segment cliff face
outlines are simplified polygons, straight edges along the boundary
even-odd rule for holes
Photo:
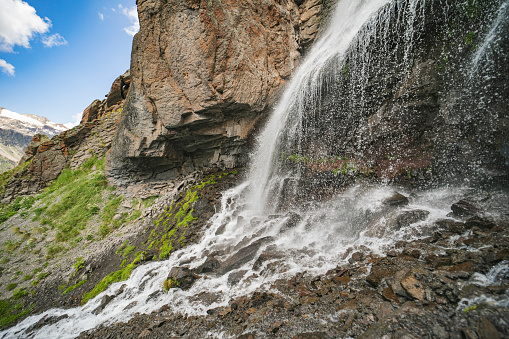
[[[232,167],[246,160],[246,141],[260,120],[275,102],[284,84],[296,66],[303,49],[314,39],[318,31],[322,9],[322,0],[290,1],[236,1],[232,0],[214,1],[187,0],[183,1],[139,0],[137,4],[140,22],[140,31],[134,38],[131,60],[132,84],[107,165],[108,176],[117,184],[127,183],[130,179],[167,180],[203,167]]]

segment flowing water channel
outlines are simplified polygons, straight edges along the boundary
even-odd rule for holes
[[[223,194],[221,209],[211,219],[200,242],[173,253],[168,260],[148,263],[136,268],[128,280],[114,284],[84,306],[71,309],[52,309],[42,314],[29,317],[17,325],[1,333],[0,338],[24,337],[43,338],[74,338],[82,332],[104,324],[127,321],[138,313],[149,313],[165,305],[172,305],[173,311],[191,315],[204,315],[210,309],[227,305],[229,300],[262,289],[269,289],[272,281],[305,271],[309,274],[322,274],[349,258],[348,254],[358,250],[382,253],[398,241],[429,236],[433,230],[434,221],[445,218],[450,211],[450,206],[466,192],[466,188],[442,188],[408,191],[403,188],[380,184],[358,183],[326,200],[307,199],[303,204],[286,206],[284,210],[280,208],[290,190],[298,196],[301,169],[287,166],[283,155],[293,152],[298,153],[307,136],[304,132],[309,127],[309,113],[322,105],[323,94],[339,75],[345,73],[345,60],[352,49],[361,50],[377,39],[388,38],[393,21],[403,26],[402,64],[411,63],[411,52],[417,30],[422,30],[425,0],[339,0],[328,27],[298,68],[258,140],[257,149],[252,156],[248,180]],[[186,266],[192,269],[201,266],[212,254],[218,261],[234,263],[219,271],[204,274],[189,290],[172,289],[167,293],[163,291],[162,284],[172,267]],[[479,68],[494,43],[501,24],[507,15],[507,1],[502,4],[486,31],[484,41],[471,61]],[[395,190],[409,197],[409,204],[395,213],[382,202],[393,195]],[[57,322],[32,331],[31,327],[44,317],[60,318]],[[395,221],[399,215],[409,212],[421,216],[403,225]],[[360,82],[369,80],[368,74],[362,74],[373,60],[363,60],[368,64],[355,68]],[[357,109],[363,110],[364,86],[356,89]],[[95,312],[105,295],[115,296],[100,312]],[[381,45],[387,51],[398,47]],[[262,253],[267,260],[258,260]]]

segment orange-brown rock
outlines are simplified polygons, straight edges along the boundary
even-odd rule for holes
[[[232,167],[246,160],[246,141],[258,123],[275,103],[286,81],[297,66],[303,44],[312,41],[317,34],[321,12],[321,1],[267,0],[237,1],[233,0],[211,1],[189,0],[174,2],[159,0],[138,0],[140,31],[134,38],[131,60],[131,89],[106,168],[111,179],[133,178],[164,180],[204,167]]]
[[[117,78],[113,83],[109,92],[104,100],[94,100],[84,111],[82,117],[81,124],[93,121],[100,118],[107,113],[119,108],[123,105],[125,99],[131,82],[130,77],[130,71],[128,70],[122,75]]]

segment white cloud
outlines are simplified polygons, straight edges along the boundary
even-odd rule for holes
[[[0,59],[0,68],[2,71],[4,73],[10,76],[14,76],[15,74],[15,67],[4,60],[2,59]]]
[[[98,15],[101,21],[104,21],[104,14],[99,12],[98,11]]]
[[[127,17],[131,23],[131,26],[127,27],[124,28],[124,31],[128,34],[132,36],[133,36],[138,32],[140,28],[138,16],[137,7],[133,6],[129,8],[123,7],[120,3],[118,6],[121,13]]]
[[[8,52],[12,52],[15,45],[21,46],[25,48],[30,48],[30,41],[35,34],[40,34],[47,33],[51,25],[51,21],[47,18],[43,19],[37,15],[35,9],[27,3],[21,0],[0,0],[0,51]]]
[[[59,34],[57,33],[49,36],[45,36],[42,40],[43,43],[45,47],[49,47],[50,48],[55,46],[59,46],[66,45],[69,43]]]
[[[82,118],[83,112],[80,112],[73,115],[72,116],[72,122],[64,124],[64,126],[65,126],[70,129],[80,124]]]

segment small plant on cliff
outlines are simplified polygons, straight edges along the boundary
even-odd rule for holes
[[[163,281],[162,287],[164,291],[169,292],[170,289],[176,287],[177,287],[181,284],[178,281],[172,278],[168,278]]]

